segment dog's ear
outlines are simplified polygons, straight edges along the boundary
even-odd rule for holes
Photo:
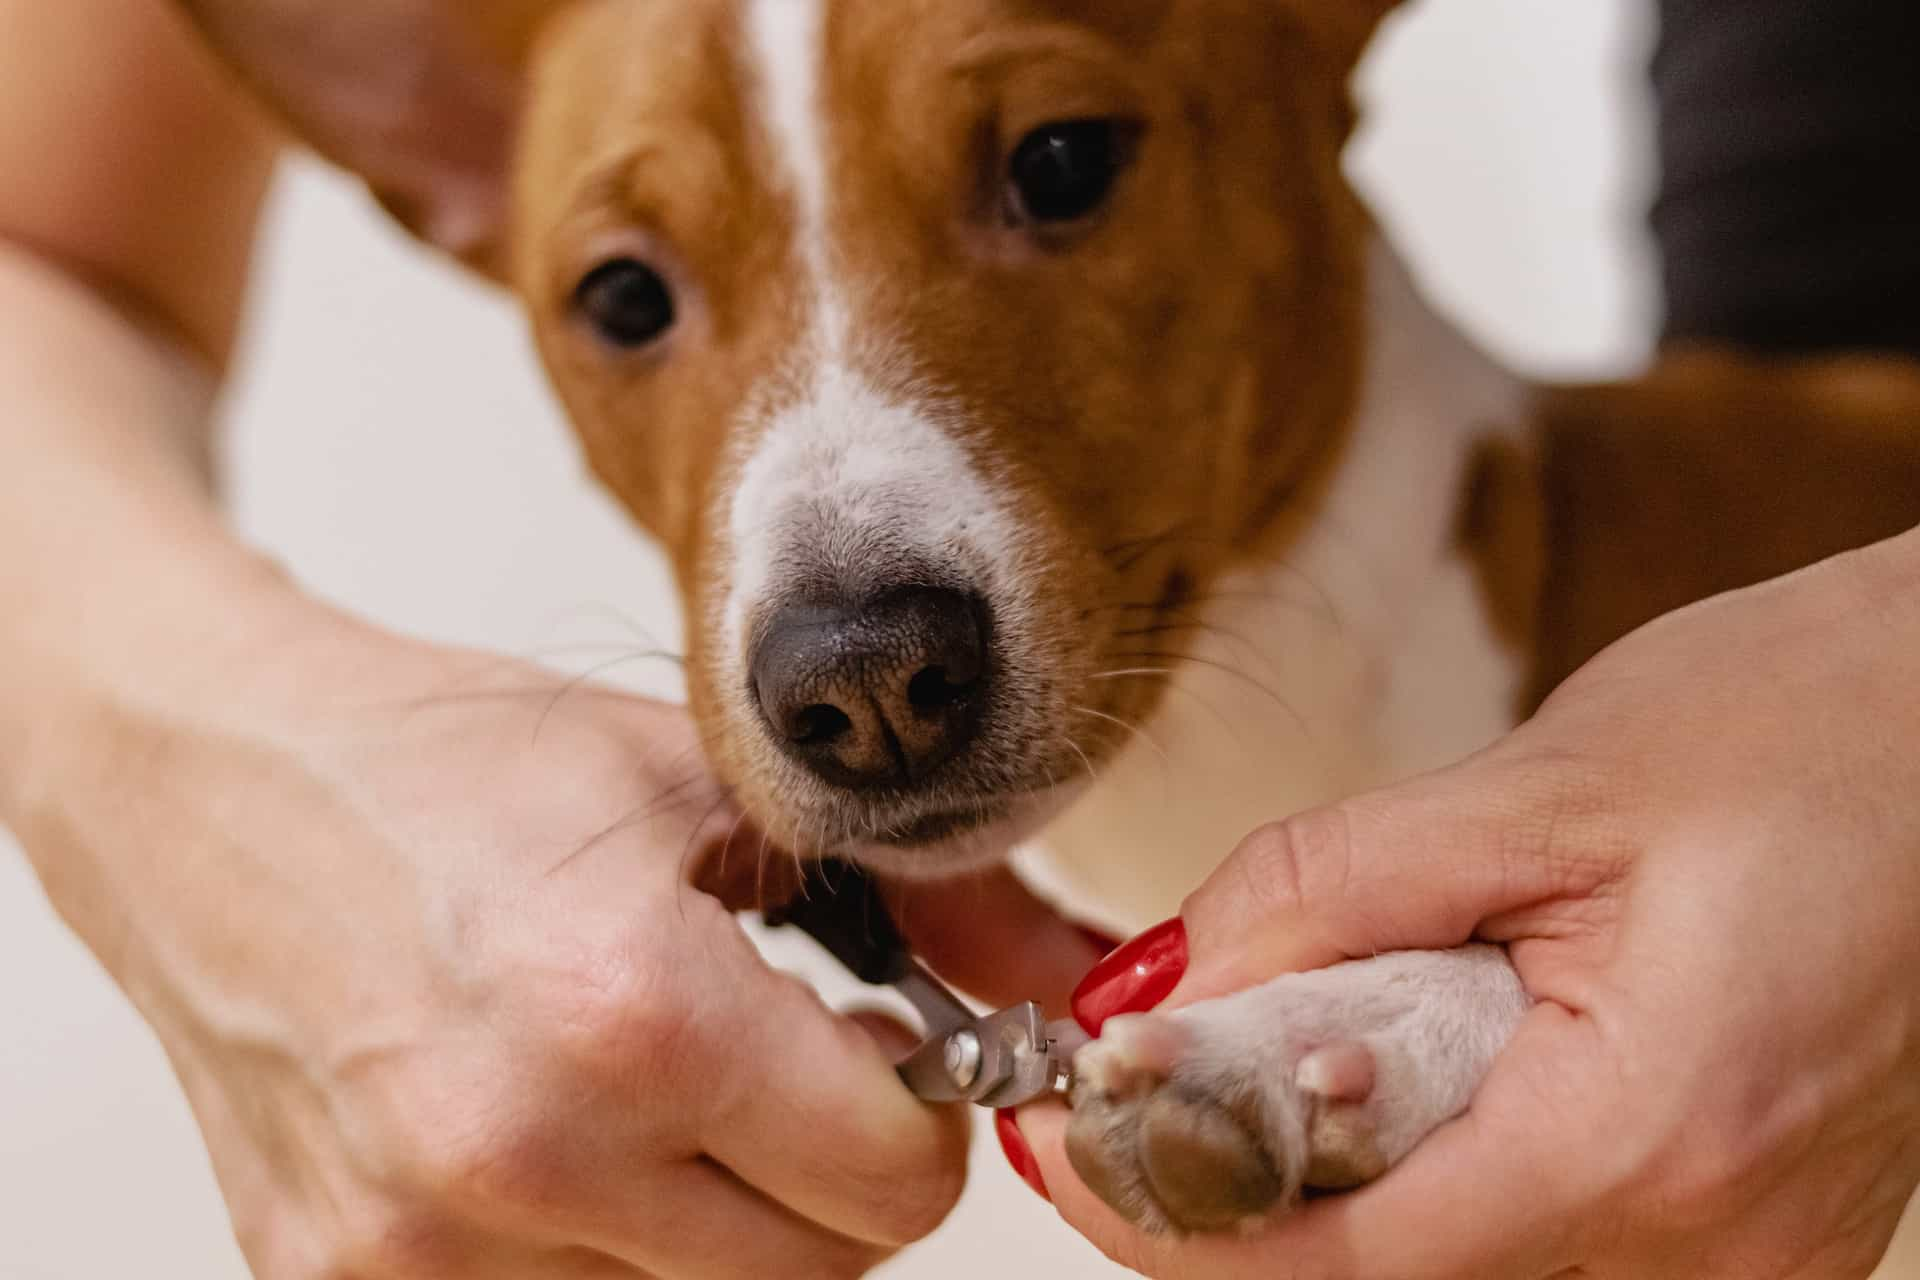
[[[330,159],[363,176],[384,204],[416,234],[483,270],[497,270],[506,211],[507,167],[520,108],[523,63],[542,22],[568,0],[178,0],[218,52],[300,137]]]

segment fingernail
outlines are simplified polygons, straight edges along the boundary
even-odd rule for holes
[[[1051,1199],[1044,1182],[1037,1162],[1017,1125],[1016,1112],[1012,1109],[1003,1109],[995,1112],[995,1129],[1004,1154],[1016,1173],[1041,1197],[1051,1203]]]
[[[1072,995],[1071,1010],[1083,1029],[1097,1037],[1107,1019],[1121,1014],[1144,1012],[1156,1006],[1176,987],[1188,964],[1188,942],[1184,922],[1177,917],[1152,928],[1113,951],[1085,977]]]
[[[1103,958],[1122,946],[1122,940],[1087,926],[1076,926],[1076,930],[1085,941],[1098,950]]]

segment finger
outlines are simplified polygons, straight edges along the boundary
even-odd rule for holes
[[[852,1239],[807,1220],[707,1159],[695,1159],[669,1169],[617,1218],[619,1228],[590,1241],[617,1267],[637,1266],[647,1273],[679,1280],[755,1280],[788,1275],[831,1280],[863,1276],[893,1251],[889,1247]]]
[[[906,1245],[933,1230],[952,1208],[964,1183],[969,1123],[961,1108],[932,1108],[911,1095],[894,1071],[894,1055],[860,1024],[833,1014],[805,984],[766,969],[753,955],[754,972],[743,972],[727,988],[733,1013],[714,1041],[718,1059],[700,1066],[707,1083],[697,1137],[702,1149],[745,1181],[802,1217],[856,1240],[888,1246]]]
[[[1023,1110],[1019,1121],[1056,1207],[1067,1221],[1110,1256],[1151,1276],[1202,1276],[1215,1280],[1280,1274],[1350,1280],[1529,1280],[1561,1272],[1576,1261],[1574,1225],[1596,1194],[1595,1152],[1608,1149],[1601,1136],[1543,1114],[1542,1101],[1562,1091],[1577,1094],[1586,1081],[1567,1078],[1569,1051],[1583,1034],[1562,1011],[1543,1009],[1534,1013],[1465,1116],[1437,1131],[1380,1181],[1358,1191],[1307,1203],[1253,1237],[1197,1236],[1175,1243],[1138,1233],[1078,1180],[1064,1152],[1067,1113],[1056,1107]],[[1557,1073],[1543,1095],[1534,1064],[1551,1064]]]
[[[734,920],[714,901],[691,891],[681,910],[658,912],[652,946],[679,966],[654,977],[672,1007],[635,1015],[640,1030],[622,1029],[636,1056],[594,1080],[620,1086],[625,1098],[590,1095],[565,1147],[548,1153],[534,1146],[516,1173],[487,1169],[468,1192],[489,1226],[543,1239],[578,1240],[651,1273],[672,1277],[859,1276],[894,1248],[932,1231],[956,1201],[965,1176],[966,1118],[957,1108],[933,1109],[912,1096],[895,1073],[883,1023],[838,1017],[805,984],[770,969]]]
[[[1054,1016],[1064,1015],[1074,988],[1107,950],[1030,890],[1011,869],[1001,867],[967,879],[930,884],[888,885],[887,898],[903,931],[926,962],[947,981],[984,1001],[1001,1007],[1035,999]]]
[[[1251,986],[1277,974],[1400,949],[1453,947],[1465,942],[1495,919],[1545,901],[1588,895],[1622,870],[1624,843],[1609,818],[1609,797],[1574,768],[1505,746],[1440,772],[1296,816],[1250,835],[1183,905],[1190,954],[1186,974],[1168,1003],[1181,1004]]]

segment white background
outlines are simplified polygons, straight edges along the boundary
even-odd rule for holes
[[[279,192],[267,238],[251,348],[232,400],[229,454],[236,516],[249,536],[285,559],[316,591],[386,623],[425,635],[531,654],[562,640],[628,638],[593,607],[607,606],[672,640],[676,633],[666,581],[654,555],[589,483],[539,378],[512,306],[406,247],[347,182],[301,165]],[[1426,0],[1398,22],[1365,78],[1374,112],[1354,166],[1436,294],[1498,353],[1529,372],[1592,374],[1629,369],[1644,355],[1652,311],[1652,272],[1637,223],[1646,199],[1645,105],[1639,92],[1647,33],[1640,0]],[[107,1280],[126,1276],[236,1280],[244,1274],[190,1119],[153,1040],[47,908],[24,864],[0,835],[0,1280]],[[1003,1276],[1096,1276],[1111,1272],[1010,1175],[984,1133],[974,1184],[957,1216],[930,1242],[896,1262],[886,1274],[916,1280],[977,1280],[981,1261]]]

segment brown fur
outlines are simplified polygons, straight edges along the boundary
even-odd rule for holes
[[[1532,445],[1502,435],[1485,438],[1474,447],[1456,533],[1461,548],[1475,568],[1494,632],[1516,653],[1533,653],[1538,640],[1540,595],[1546,568],[1546,532],[1538,455]]]
[[[1350,114],[1344,80],[1390,0],[835,0],[829,9],[826,101],[834,242],[860,332],[885,336],[907,359],[906,376],[953,402],[969,453],[1016,494],[1040,541],[1048,666],[1068,702],[1138,721],[1162,694],[1154,680],[1090,682],[1102,665],[1135,665],[1185,648],[1192,604],[1237,560],[1283,558],[1342,452],[1363,364],[1362,273],[1370,226],[1339,171]],[[715,764],[776,834],[804,838],[761,727],[731,713],[715,684],[715,600],[729,573],[715,521],[749,430],[743,397],[776,384],[799,336],[804,300],[791,276],[796,212],[757,118],[734,0],[368,0],[347,11],[329,0],[181,0],[223,50],[325,151],[362,172],[419,229],[511,280],[526,301],[542,352],[599,476],[670,554],[688,602],[690,692]],[[1460,523],[1502,633],[1538,654],[1530,703],[1602,645],[1657,613],[1920,521],[1911,371],[1840,363],[1772,370],[1698,353],[1675,356],[1642,385],[1548,393],[1532,455],[1504,444],[1483,449]],[[1092,114],[1134,116],[1144,125],[1137,157],[1105,213],[1072,234],[1036,233],[1003,218],[999,176],[1012,143],[1037,123]],[[681,322],[661,346],[639,354],[610,351],[569,309],[577,281],[615,253],[645,258],[674,284]],[[1062,746],[1034,772],[1065,776],[1080,767]],[[1086,734],[1095,759],[1121,744],[1123,732]],[[902,371],[865,368],[884,387]]]
[[[1660,614],[1723,591],[1747,586],[1920,525],[1920,365],[1892,358],[1858,357],[1768,363],[1731,353],[1695,349],[1670,352],[1646,378],[1631,384],[1549,390],[1539,400],[1540,494],[1544,508],[1545,572],[1535,619],[1538,637],[1530,701],[1537,702],[1601,648]]]
[[[911,378],[958,408],[968,451],[1018,493],[1046,544],[1053,661],[1074,701],[1129,721],[1149,711],[1160,690],[1152,681],[1085,683],[1118,650],[1179,646],[1179,609],[1232,562],[1272,547],[1338,452],[1358,386],[1366,218],[1339,179],[1345,67],[1284,10],[1258,0],[1148,0],[1105,6],[1022,0],[844,0],[829,11],[826,99],[835,239],[861,332],[885,335],[909,358]],[[801,839],[760,725],[729,716],[714,683],[716,597],[728,580],[713,524],[746,441],[742,400],[791,359],[803,308],[788,276],[794,212],[746,104],[733,5],[693,0],[678,6],[581,5],[550,26],[534,60],[518,177],[513,278],[530,307],[542,350],[600,476],[671,554],[688,599],[690,692],[716,763],[775,832]],[[1045,239],[1005,221],[999,175],[1010,147],[1039,123],[1088,115],[1136,116],[1146,125],[1137,157],[1108,209],[1083,231]],[[567,309],[573,283],[613,249],[641,253],[675,279],[683,322],[661,349],[637,356],[608,352]],[[1063,743],[1035,772],[1069,777],[1081,764]],[[1081,743],[1096,759],[1125,737],[1090,725]],[[636,77],[632,49],[676,48]],[[900,375],[878,366],[864,371],[883,385]]]

